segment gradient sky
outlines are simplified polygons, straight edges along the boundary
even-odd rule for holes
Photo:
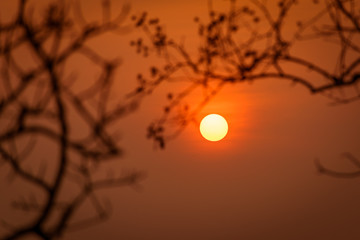
[[[103,196],[111,201],[113,210],[110,220],[90,228],[65,234],[64,240],[90,239],[122,239],[131,240],[164,239],[181,240],[185,239],[226,240],[244,239],[249,240],[271,239],[284,240],[322,239],[333,240],[357,240],[360,235],[360,193],[359,189],[360,179],[339,179],[318,175],[313,160],[319,158],[325,166],[337,170],[350,170],[352,166],[339,156],[344,152],[349,152],[360,158],[360,102],[334,106],[329,106],[330,100],[320,95],[312,95],[302,87],[275,80],[228,86],[203,109],[199,117],[212,113],[222,114],[229,122],[229,132],[225,139],[219,142],[208,142],[201,137],[198,126],[190,124],[179,137],[169,143],[164,151],[154,149],[153,143],[145,138],[146,128],[151,121],[160,116],[167,91],[173,87],[168,85],[159,88],[141,107],[136,113],[120,121],[117,126],[121,131],[121,142],[125,152],[124,158],[112,167],[145,170],[148,176],[143,182],[140,190],[129,188],[102,191]],[[165,27],[175,39],[184,39],[191,49],[196,41],[196,25],[192,22],[195,15],[205,16],[207,9],[207,0],[177,0],[173,1],[157,0],[132,0],[131,5],[134,12],[139,13],[145,10],[152,16],[158,16]],[[109,38],[109,43],[101,46],[103,52],[111,55],[114,51],[125,61],[119,71],[119,90],[125,83],[125,89],[134,87],[127,79],[135,79],[137,72],[147,70],[147,63],[130,54],[127,36],[122,40]],[[12,215],[12,210],[6,209],[4,192],[15,191],[11,185],[6,184],[7,174],[0,168],[0,216]],[[332,55],[327,55],[326,44],[323,50],[304,52],[327,64],[331,64]],[[97,1],[85,1],[91,17],[97,9]],[[228,1],[215,0],[216,4],[225,6]],[[121,2],[114,1],[114,10]],[[306,10],[301,9],[300,16]],[[81,213],[86,215],[86,209]]]

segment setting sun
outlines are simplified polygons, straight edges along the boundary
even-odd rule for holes
[[[228,125],[226,119],[221,116],[217,114],[210,114],[203,118],[200,124],[200,131],[203,137],[208,140],[211,141],[218,141],[224,138],[226,135],[228,131]]]

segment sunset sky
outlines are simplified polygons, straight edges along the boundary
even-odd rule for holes
[[[319,239],[336,240],[357,240],[360,235],[360,190],[360,178],[340,179],[319,174],[314,163],[317,158],[328,168],[341,171],[351,171],[354,167],[340,155],[347,151],[360,159],[360,101],[333,106],[330,99],[320,94],[312,95],[305,87],[277,79],[228,85],[199,112],[197,120],[211,113],[221,114],[227,121],[229,126],[227,137],[218,142],[209,142],[202,137],[197,124],[190,123],[181,134],[167,143],[164,150],[155,147],[152,141],[146,139],[146,127],[154,120],[161,116],[168,92],[182,85],[167,83],[158,88],[143,102],[138,110],[115,124],[114,129],[120,130],[120,142],[125,152],[124,157],[110,166],[114,169],[125,170],[131,169],[142,170],[147,174],[140,187],[135,189],[127,187],[101,191],[99,195],[111,202],[112,210],[110,218],[102,223],[82,230],[65,232],[64,240],[90,239],[106,239],[145,240],[150,239],[193,240],[235,240],[239,239],[254,240],[266,239],[287,240]],[[146,10],[150,16],[159,17],[162,25],[174,40],[183,41],[190,51],[196,51],[197,37],[197,27],[193,20],[195,16],[207,19],[208,0],[131,0],[132,13],[138,14]],[[135,87],[137,73],[148,71],[149,61],[136,55],[134,49],[129,47],[129,40],[141,34],[138,29],[121,36],[108,36],[93,43],[102,53],[120,57],[123,62],[117,71],[119,95],[124,95]],[[0,172],[0,219],[13,219],[14,210],[8,207],[9,201],[25,190],[8,183],[8,168],[1,167]],[[332,66],[333,58],[329,42],[300,50],[312,56],[322,64]],[[84,8],[89,17],[95,18],[100,5],[98,0],[83,1]],[[228,1],[214,0],[214,5],[225,10],[228,5]],[[75,63],[71,68],[90,75],[81,63]],[[302,4],[293,17],[301,16],[309,10]],[[113,0],[113,11],[120,9],[122,2]],[[86,215],[86,206],[80,213]],[[0,223],[0,233],[5,232]]]

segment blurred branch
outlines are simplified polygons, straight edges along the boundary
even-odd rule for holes
[[[293,0],[267,1],[251,0],[246,3],[230,0],[228,11],[216,11],[210,2],[209,19],[204,22],[198,17],[194,19],[198,27],[199,50],[193,55],[183,43],[172,39],[165,31],[158,18],[150,18],[146,12],[132,18],[133,26],[125,25],[130,9],[130,5],[124,5],[119,14],[112,18],[111,2],[107,0],[102,1],[102,19],[96,22],[88,22],[78,1],[73,1],[71,6],[62,1],[48,3],[43,16],[34,17],[29,0],[20,0],[15,18],[7,23],[0,22],[0,122],[0,163],[10,165],[11,172],[25,182],[37,187],[46,196],[41,201],[26,198],[13,202],[13,207],[35,212],[35,217],[29,222],[19,223],[4,239],[24,238],[29,234],[34,234],[43,239],[59,238],[66,230],[80,228],[106,219],[109,213],[95,194],[99,189],[124,186],[138,186],[144,175],[137,171],[117,177],[96,178],[94,173],[105,160],[121,158],[123,152],[114,133],[108,129],[110,124],[134,112],[142,100],[162,84],[181,78],[186,86],[180,91],[169,92],[162,116],[148,127],[147,136],[163,149],[167,141],[176,136],[190,123],[196,121],[196,116],[207,103],[227,85],[247,83],[260,80],[279,79],[302,85],[314,94],[324,94],[338,104],[351,102],[360,99],[359,83],[360,79],[359,2],[355,0],[333,0],[311,3],[319,10],[312,16],[304,16],[301,20],[290,25],[293,33],[285,26],[290,24],[289,16],[296,10],[299,1]],[[151,66],[148,73],[137,75],[138,86],[120,103],[112,107],[109,98],[111,88],[114,84],[115,72],[122,62],[118,59],[107,59],[89,46],[90,41],[107,33],[123,34],[133,28],[141,29],[145,37],[134,40],[130,44],[140,56],[148,57],[153,54],[163,59],[164,65]],[[40,143],[44,140],[56,146],[57,151],[49,160],[55,168],[46,179],[43,173],[34,174],[22,164],[26,161],[32,164],[37,160],[30,150],[19,151],[25,137]],[[331,41],[334,45],[336,68],[328,68],[294,50],[297,45],[305,41],[316,44],[320,41]],[[76,55],[84,56],[91,64],[90,68],[100,69],[99,77],[84,84],[82,90],[71,87],[81,79],[73,75],[70,82],[63,73]],[[90,201],[94,217],[77,223],[72,222],[78,211],[86,201]],[[69,183],[81,187],[76,194],[65,201],[62,189]],[[317,161],[317,167],[323,173],[335,176],[358,176],[358,172],[340,173],[326,169]],[[16,57],[16,53],[25,48],[33,60],[27,67]],[[73,119],[73,113],[78,116],[84,128],[88,129],[86,136],[79,137],[74,133],[79,123]],[[200,89],[203,94],[198,104],[188,100],[190,95]],[[359,160],[347,154],[346,158],[359,168]],[[351,95],[342,92],[348,89],[353,90]],[[269,4],[277,4],[274,12]],[[311,73],[312,77],[305,76],[304,71]]]
[[[356,158],[350,153],[345,153],[344,152],[343,157],[351,163],[357,170],[345,172],[341,172],[329,169],[323,166],[319,160],[315,160],[315,164],[319,173],[322,174],[328,175],[328,176],[340,178],[353,178],[360,177],[360,160]]]
[[[110,1],[103,0],[103,17],[101,22],[87,22],[78,1],[74,1],[72,7],[61,1],[46,3],[46,10],[43,16],[36,18],[32,15],[32,5],[26,0],[21,0],[18,4],[18,12],[10,23],[0,23],[0,67],[1,71],[0,92],[0,134],[0,162],[9,165],[13,175],[19,177],[22,181],[37,187],[46,196],[42,199],[24,197],[12,203],[14,209],[35,212],[31,221],[14,224],[6,223],[7,226],[12,226],[8,235],[0,237],[4,239],[13,239],[24,238],[31,234],[36,235],[42,239],[52,239],[60,237],[69,228],[80,225],[72,222],[78,211],[89,200],[92,206],[93,218],[79,224],[85,228],[96,219],[101,220],[109,215],[96,196],[97,190],[113,187],[130,186],[137,187],[144,176],[143,172],[136,171],[116,177],[109,176],[105,178],[96,177],[94,172],[99,170],[99,164],[109,159],[119,159],[123,152],[116,138],[108,128],[109,123],[119,120],[135,111],[142,98],[137,96],[128,99],[117,106],[110,108],[109,97],[116,70],[121,64],[120,59],[108,60],[89,46],[89,41],[110,32],[120,34],[130,30],[129,26],[124,25],[130,10],[129,5],[124,5],[120,12],[115,18],[111,17]],[[77,54],[89,59],[93,67],[100,69],[100,77],[94,81],[83,83],[83,89],[75,90],[69,86],[80,79],[73,75],[70,84],[64,75],[66,67]],[[44,144],[44,140],[54,144],[57,149],[53,156],[46,156],[55,168],[45,173],[51,177],[44,177],[45,167],[41,166],[38,174],[33,173],[23,165],[24,161],[34,164],[38,156],[32,156],[32,150],[39,145]],[[77,138],[72,130],[79,124],[71,118],[74,113],[78,115],[88,129],[87,136],[82,139]],[[24,66],[16,56],[17,52],[25,49],[33,58],[33,63]],[[75,184],[80,187],[75,196],[68,196],[63,190],[69,184]],[[16,149],[21,148],[24,138],[29,138],[32,144],[27,144],[20,152]]]

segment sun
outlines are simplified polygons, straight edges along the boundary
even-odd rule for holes
[[[202,136],[206,139],[210,141],[218,141],[222,139],[227,135],[228,129],[228,125],[226,120],[221,115],[215,114],[210,114],[203,118],[200,124],[200,131]]]

